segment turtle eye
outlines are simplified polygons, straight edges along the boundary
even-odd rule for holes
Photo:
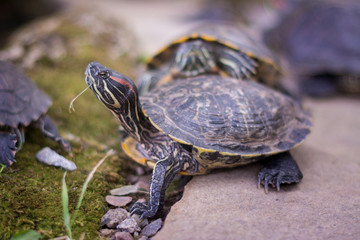
[[[109,77],[109,72],[107,71],[102,71],[97,74],[101,77],[101,78],[106,79]]]

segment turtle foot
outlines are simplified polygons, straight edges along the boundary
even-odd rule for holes
[[[35,124],[41,131],[45,136],[54,141],[60,144],[66,151],[71,153],[72,151],[72,149],[70,143],[63,139],[60,134],[56,126],[51,119],[51,118],[45,115],[43,115]]]
[[[148,205],[149,204],[137,202],[132,206],[130,210],[131,214],[131,215],[136,214],[140,216],[140,219],[150,218],[154,216],[155,215],[157,211],[157,207],[153,207]]]
[[[264,160],[266,161],[264,167],[260,171],[258,177],[258,186],[260,189],[260,185],[263,184],[266,192],[268,192],[268,186],[271,185],[277,188],[278,192],[280,189],[280,185],[286,183],[290,184],[299,182],[304,177],[295,161],[292,157],[289,152],[285,152],[277,155],[272,156]]]
[[[15,161],[16,145],[17,139],[15,134],[13,134],[6,132],[0,132],[0,164],[2,164],[8,167]]]

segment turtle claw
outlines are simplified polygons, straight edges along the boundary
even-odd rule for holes
[[[130,210],[130,214],[131,216],[135,214],[140,216],[140,219],[150,218],[150,217],[154,216],[157,210],[157,209],[150,207],[145,203],[136,202],[133,206],[132,206]]]
[[[260,185],[263,184],[266,193],[268,193],[268,187],[270,184],[274,187],[276,187],[277,191],[280,191],[280,185],[286,183],[290,184],[299,182],[303,176],[298,167],[296,163],[289,153],[285,153],[273,156],[267,161],[265,165],[260,171],[258,177],[258,188],[260,188]]]
[[[35,123],[34,123],[41,131],[45,136],[58,143],[64,148],[67,152],[72,153],[72,149],[70,143],[63,139],[60,134],[56,126],[51,119],[51,118],[45,115],[44,115]]]
[[[11,164],[15,162],[16,144],[17,140],[16,135],[10,133],[6,133],[0,132],[0,164],[2,164],[8,167],[10,167]]]

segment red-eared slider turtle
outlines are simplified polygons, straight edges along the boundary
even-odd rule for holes
[[[55,125],[49,117],[44,114],[52,103],[51,99],[32,82],[18,69],[13,65],[7,62],[0,61],[0,163],[9,166],[14,162],[15,153],[20,150],[21,147],[25,140],[24,133],[24,127],[31,125],[40,129],[45,136],[61,144],[67,151],[71,151],[70,144],[61,137]]]
[[[139,82],[139,91],[141,95],[149,91],[154,87],[178,77],[183,78],[197,76],[203,74],[214,73],[235,78],[243,79],[246,78],[261,82],[272,87],[277,86],[280,74],[278,64],[273,55],[265,46],[264,44],[250,35],[247,29],[225,24],[216,24],[214,23],[201,26],[193,30],[188,34],[181,37],[175,40],[170,44],[162,49],[148,61],[146,73],[141,76]]]
[[[122,143],[126,150],[134,148],[139,153],[133,153],[144,157],[150,162],[154,163],[149,200],[147,204],[135,204],[132,208],[132,213],[139,214],[142,218],[153,216],[162,205],[165,191],[175,175],[180,172],[191,174],[202,174],[213,168],[232,167],[250,163],[266,157],[265,167],[260,170],[258,178],[259,186],[262,181],[267,191],[269,183],[279,189],[281,183],[292,183],[301,181],[302,175],[295,161],[290,155],[289,150],[302,142],[310,131],[311,121],[309,113],[303,109],[299,103],[291,98],[256,82],[213,75],[204,75],[163,84],[146,95],[139,98],[136,86],[129,78],[96,62],[91,62],[86,69],[86,83],[93,91],[96,97],[112,112],[135,143]]]
[[[318,1],[302,1],[294,6],[291,12],[282,19],[278,25],[267,34],[267,38],[270,45],[288,60],[298,79],[301,88],[305,93],[315,96],[320,96],[331,95],[337,92],[353,93],[360,94],[360,30],[359,26],[360,20],[360,5],[359,1]]]

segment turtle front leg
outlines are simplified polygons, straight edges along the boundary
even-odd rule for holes
[[[8,132],[0,132],[0,164],[2,164],[8,167],[14,162],[15,162],[15,155],[17,148],[16,146],[17,138],[15,134]]]
[[[222,49],[216,52],[216,53],[218,57],[218,64],[221,70],[231,77],[236,78],[236,79],[243,78],[250,79],[251,75],[255,74],[256,70],[257,64],[253,59],[245,54],[241,53],[238,51],[230,49]]]
[[[162,201],[165,195],[165,192],[169,185],[176,175],[181,169],[182,165],[179,161],[175,163],[173,156],[169,156],[169,157],[158,161],[155,165],[152,176],[151,183],[150,194],[148,199],[148,203],[135,203],[131,208],[131,214],[139,214],[141,219],[153,217],[157,212],[162,207],[163,201]]]
[[[304,177],[300,170],[297,164],[289,152],[288,151],[283,153],[272,156],[265,159],[264,166],[260,171],[258,177],[258,187],[260,187],[260,184],[263,184],[266,192],[268,192],[268,185],[270,184],[274,187],[276,186],[277,190],[280,191],[280,184],[286,183],[290,184],[291,183],[295,183],[299,182]]]
[[[35,124],[41,131],[45,136],[58,143],[63,147],[66,151],[71,152],[72,150],[70,145],[69,142],[68,142],[62,138],[56,126],[51,119],[51,118],[45,115],[44,115],[39,118],[39,119]]]

